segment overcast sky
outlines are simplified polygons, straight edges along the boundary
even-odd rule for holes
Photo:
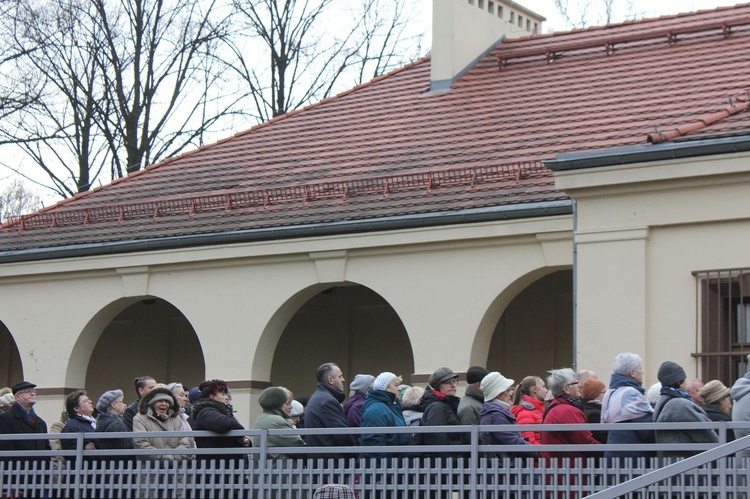
[[[639,18],[654,17],[706,9],[712,9],[723,6],[732,6],[740,2],[740,0],[615,0],[614,22],[618,22],[634,17]],[[567,30],[564,19],[556,12],[554,0],[514,0],[518,3],[547,18],[543,32]],[[584,3],[573,0],[569,0],[569,4]]]

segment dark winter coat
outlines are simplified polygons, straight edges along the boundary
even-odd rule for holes
[[[361,421],[361,427],[405,427],[406,423],[403,416],[400,403],[395,394],[384,390],[371,389],[368,393],[363,406],[363,413]],[[391,434],[361,434],[361,446],[392,446],[407,445],[409,441],[409,433]],[[387,454],[378,454],[382,456],[387,456]]]
[[[46,422],[35,413],[30,421],[25,411],[18,403],[14,403],[9,410],[0,414],[0,434],[44,433],[48,432]],[[38,440],[0,440],[0,450],[15,451],[33,451],[50,450],[49,440],[44,439]],[[49,458],[39,456],[31,458],[27,461],[45,461]],[[20,461],[20,458],[6,458],[6,460]]]
[[[711,404],[706,404],[702,406],[704,411],[708,417],[711,421],[720,421],[731,422],[732,418],[728,415],[723,412],[717,405]],[[727,442],[735,440],[734,430],[730,429],[727,429]]]
[[[593,424],[597,424],[601,422],[601,413],[602,407],[600,402],[596,401],[587,401],[583,403],[583,409],[587,422]],[[595,439],[601,443],[607,443],[608,433],[607,431],[592,431],[592,434]]]
[[[113,411],[108,411],[99,414],[97,420],[96,433],[106,432],[126,432],[128,431],[122,417]],[[109,438],[107,439],[97,439],[97,449],[133,449],[133,442],[132,438]]]
[[[89,421],[78,415],[75,415],[68,420],[60,433],[90,433],[95,431],[95,429]],[[61,439],[61,448],[64,450],[77,450],[77,439]],[[83,439],[84,447],[90,443],[94,444],[96,448],[99,448],[98,443],[95,439]],[[66,456],[66,459],[73,460],[76,456]]]
[[[457,412],[459,419],[461,425],[479,425],[481,417],[481,412],[484,402],[484,396],[482,392],[476,389],[473,385],[469,385],[466,390],[464,396],[462,397],[458,406]]]
[[[348,427],[343,409],[341,405],[346,395],[323,383],[318,383],[317,389],[310,398],[305,413],[305,428],[344,428]],[[350,434],[324,435],[317,435],[311,434],[306,436],[306,443],[310,446],[351,446],[353,442]]]
[[[222,434],[234,430],[241,430],[245,429],[234,417],[231,407],[224,403],[208,398],[202,398],[193,406],[192,427],[195,431],[204,430]],[[199,437],[195,436],[195,441],[197,448],[233,448],[244,447],[243,437],[229,437],[219,436]],[[214,454],[198,455],[198,459],[203,459],[207,461],[212,459],[229,461],[233,460],[238,461],[243,459],[242,455],[238,454],[226,455]]]
[[[489,425],[516,425],[516,418],[511,412],[509,406],[507,407],[497,401],[485,402],[481,409],[481,416],[480,423],[482,426]],[[520,431],[509,431],[494,431],[482,432],[480,435],[482,445],[526,445],[531,446],[531,444],[523,438]],[[503,452],[495,452],[494,455],[503,456],[532,457],[536,455],[535,451],[527,453],[523,452],[515,452],[511,453]]]
[[[128,431],[133,431],[133,420],[135,416],[139,413],[139,406],[141,399],[140,397],[133,402],[127,406],[123,415],[123,421]]]
[[[422,426],[441,426],[460,425],[460,421],[457,414],[457,409],[460,402],[460,398],[455,396],[439,396],[433,391],[432,387],[428,386],[425,391],[420,402],[420,408],[423,412],[422,421]],[[425,445],[460,445],[462,441],[461,433],[425,433],[423,441]]]
[[[346,402],[343,407],[344,413],[346,417],[347,427],[360,427],[363,413],[363,407],[367,394],[362,392],[355,392]],[[360,445],[360,435],[353,434],[351,437],[355,445]]]

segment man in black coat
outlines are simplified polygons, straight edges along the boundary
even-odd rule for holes
[[[10,409],[0,415],[0,434],[14,434],[47,433],[47,423],[35,413],[33,407],[36,403],[36,385],[25,380],[12,386],[12,392],[16,401]],[[34,440],[0,440],[0,450],[7,451],[27,451],[50,450],[49,441],[45,439],[38,439]],[[39,456],[28,460],[30,461],[44,461],[48,458]],[[5,459],[19,462],[18,457]]]
[[[327,363],[320,366],[316,371],[317,383],[317,389],[310,398],[305,413],[305,428],[348,428],[342,404],[346,397],[344,390],[345,379],[341,370],[335,363]],[[322,435],[311,435],[306,436],[306,443],[310,446],[352,446],[353,442],[350,434]],[[318,456],[322,457],[332,457],[330,456]]]
[[[152,390],[156,384],[156,382],[154,378],[150,376],[141,376],[134,379],[134,383],[138,398],[127,407],[123,415],[123,420],[128,430],[129,431],[133,431],[133,420],[138,411],[140,400]]]

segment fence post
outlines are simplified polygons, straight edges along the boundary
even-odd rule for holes
[[[75,485],[74,498],[77,499],[81,497],[83,457],[84,444],[83,433],[77,433],[76,438],[75,472]]]
[[[268,429],[262,429],[259,440],[260,442],[260,453],[258,456],[259,461],[258,465],[259,481],[259,499],[265,499],[266,495],[265,493],[266,477],[267,470],[266,467],[268,459]]]
[[[471,472],[470,473],[470,485],[471,483],[470,496],[471,499],[476,499],[477,493],[477,476],[479,465],[478,461],[479,459],[478,451],[479,439],[479,427],[475,425],[472,425],[470,434],[471,440],[470,463]]]

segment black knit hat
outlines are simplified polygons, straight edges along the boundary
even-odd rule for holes
[[[675,362],[670,361],[666,361],[660,365],[657,375],[657,377],[664,387],[673,387],[678,385],[687,378],[686,374],[683,368]]]
[[[467,371],[466,376],[466,380],[468,384],[472,384],[477,383],[482,381],[487,374],[489,374],[489,371],[483,367],[479,366],[471,366]]]

